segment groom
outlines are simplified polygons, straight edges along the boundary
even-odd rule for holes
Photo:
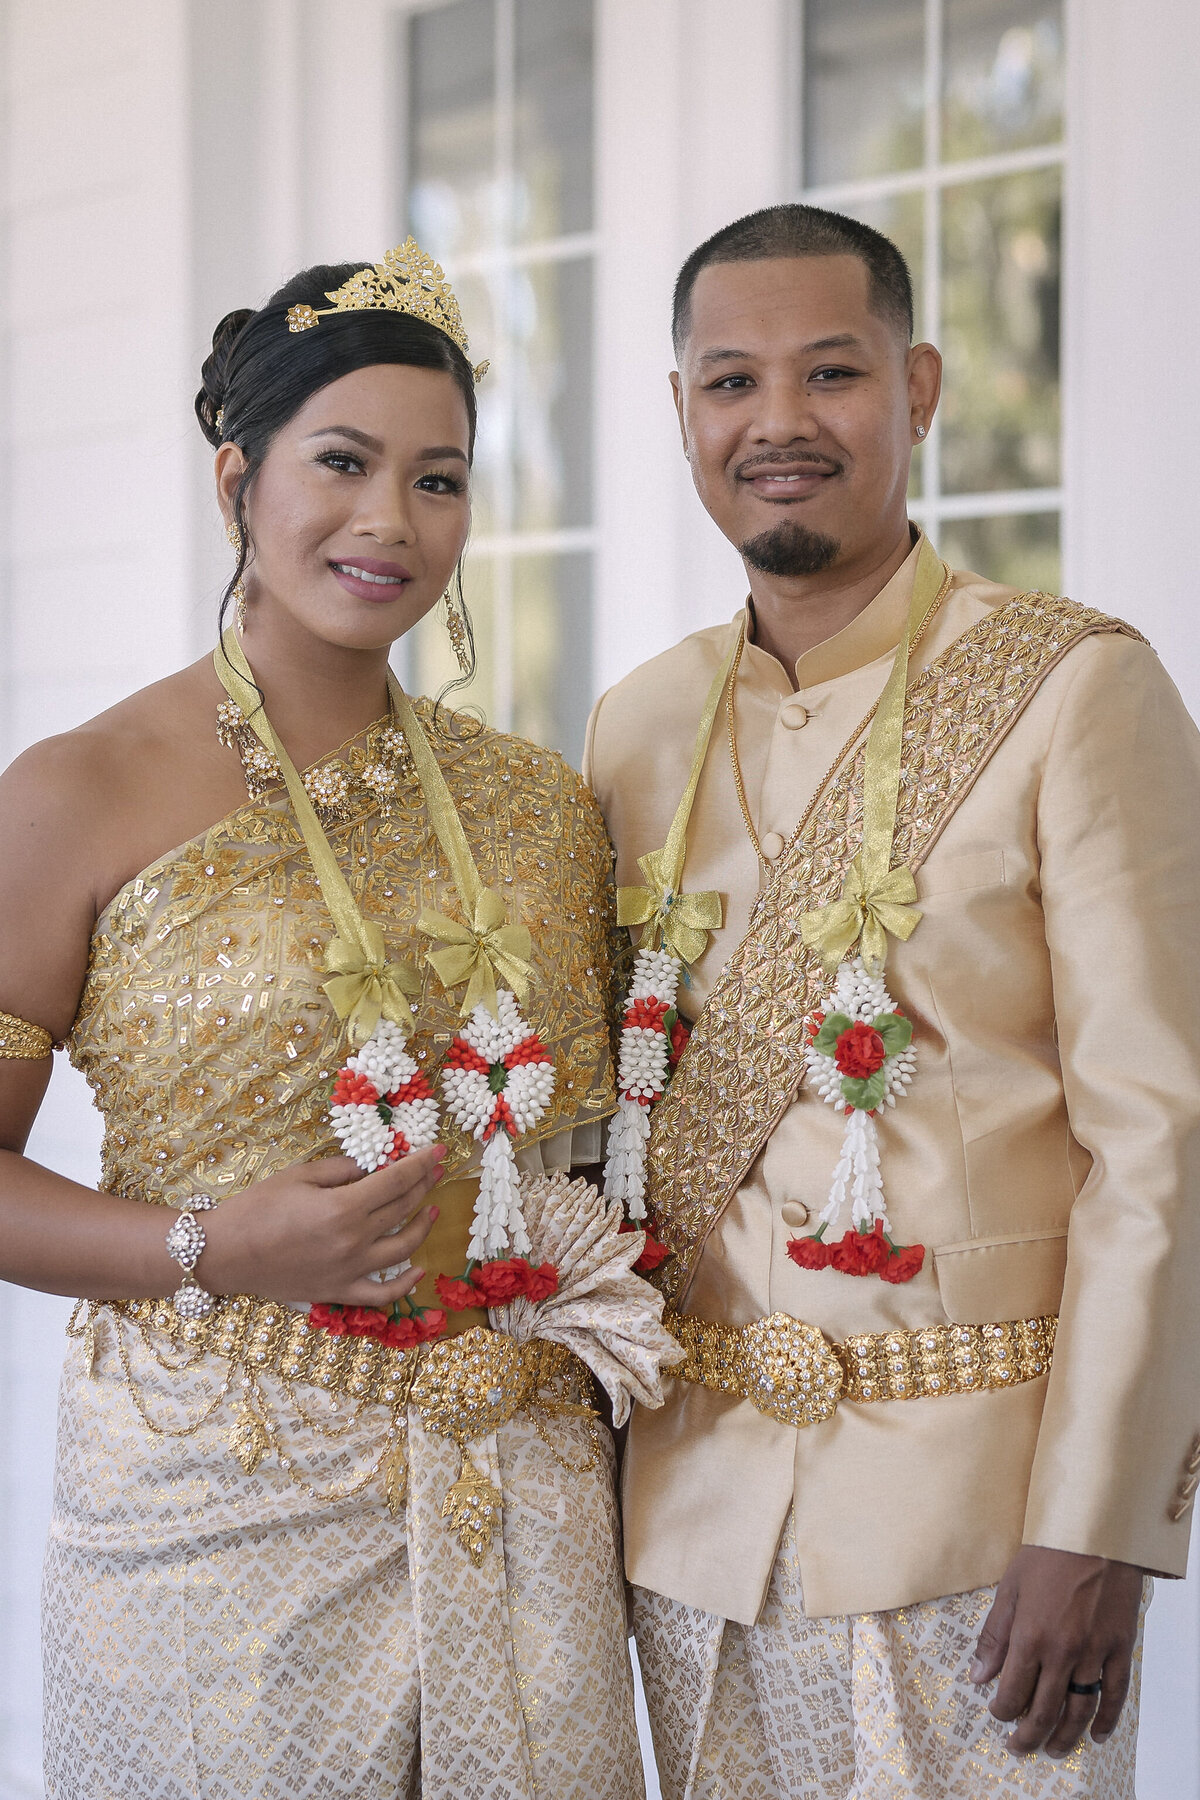
[[[598,702],[589,731],[588,771],[616,843],[627,912],[685,960],[677,1005],[694,1031],[669,1087],[652,1108],[645,1183],[654,1226],[671,1253],[658,1271],[689,1358],[662,1412],[635,1414],[624,1475],[626,1554],[654,1739],[666,1796],[1085,1794],[1131,1800],[1143,1573],[1183,1574],[1200,1459],[1200,1335],[1193,1274],[1200,1251],[1200,743],[1155,654],[1129,627],[1076,605],[947,568],[905,514],[910,460],[934,418],[942,366],[933,346],[913,343],[910,275],[895,246],[859,222],[792,204],[735,221],[690,255],[675,287],[676,409],[697,493],[745,563],[750,596],[732,624],[699,632],[631,674]],[[698,765],[679,892],[655,894],[642,859],[663,846]],[[710,929],[672,937],[669,920],[681,893]]]

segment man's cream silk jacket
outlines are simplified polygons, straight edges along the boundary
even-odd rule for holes
[[[706,1243],[683,1309],[737,1326],[780,1310],[818,1325],[834,1341],[855,1332],[1060,1315],[1051,1375],[1008,1390],[842,1406],[827,1423],[795,1431],[739,1401],[675,1380],[661,1412],[635,1412],[624,1474],[626,1559],[632,1581],[747,1624],[758,1616],[788,1508],[794,1506],[806,1608],[811,1616],[884,1609],[997,1581],[1021,1542],[1115,1557],[1166,1575],[1185,1571],[1200,1429],[1200,738],[1153,650],[1129,636],[1089,636],[1055,665],[943,831],[916,878],[923,923],[888,953],[887,985],[916,1026],[917,1079],[881,1127],[883,1177],[895,1241],[927,1246],[924,1270],[905,1286],[794,1266],[785,1246],[824,1206],[844,1121],[804,1085]],[[738,742],[751,812],[768,857],[781,849],[848,736],[882,691],[911,595],[916,552],[849,627],[800,658],[794,688],[775,659],[749,644],[735,696]],[[640,885],[636,857],[661,847],[687,778],[702,701],[734,627],[703,630],[633,673],[600,700],[590,722],[586,768],[616,843],[620,884]],[[692,814],[684,888],[722,893],[726,914],[680,1001],[693,1018],[746,928],[760,873],[738,806],[721,714]],[[913,664],[923,667],[1013,591],[959,572]]]

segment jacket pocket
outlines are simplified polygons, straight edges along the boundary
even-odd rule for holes
[[[942,1306],[950,1323],[985,1324],[1058,1313],[1066,1271],[1067,1241],[1066,1231],[1053,1230],[1028,1236],[979,1238],[935,1249],[934,1264]]]
[[[918,900],[938,895],[1004,885],[1006,880],[1005,856],[1002,850],[998,849],[962,853],[940,860],[935,847],[929,863],[923,864],[917,874]]]

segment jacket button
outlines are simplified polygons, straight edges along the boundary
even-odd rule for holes
[[[760,845],[763,855],[767,860],[772,862],[778,858],[784,847],[784,840],[780,833],[770,832],[764,835],[760,841]]]
[[[807,708],[798,699],[792,699],[783,703],[780,710],[780,720],[784,727],[790,730],[796,730],[806,725],[809,716]]]
[[[781,1216],[785,1224],[794,1227],[800,1227],[807,1223],[809,1218],[809,1209],[802,1203],[795,1201],[788,1201],[781,1206]]]

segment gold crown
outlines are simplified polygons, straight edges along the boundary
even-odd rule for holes
[[[459,305],[440,265],[423,252],[410,235],[402,245],[389,252],[382,263],[362,268],[343,285],[325,295],[334,304],[322,310],[303,304],[292,305],[287,314],[288,330],[295,333],[314,328],[322,317],[342,312],[373,310],[390,310],[423,319],[447,335],[467,356],[468,342]],[[474,367],[475,381],[480,381],[490,365],[486,361]]]

